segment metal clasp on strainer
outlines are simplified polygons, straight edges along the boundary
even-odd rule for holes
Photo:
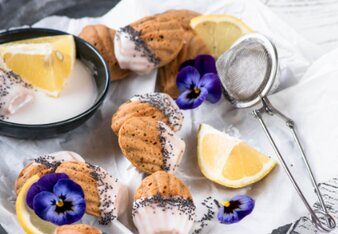
[[[329,232],[336,227],[335,221],[328,211],[306,156],[295,129],[295,124],[293,120],[287,117],[272,106],[267,97],[275,82],[278,68],[278,59],[276,47],[271,41],[261,34],[255,33],[250,33],[243,36],[234,43],[230,50],[223,54],[218,58],[216,66],[221,80],[224,91],[224,95],[232,104],[235,108],[246,108],[254,106],[259,103],[263,104],[260,108],[253,111],[254,116],[258,119],[284,169],[311,216],[311,220],[315,227],[320,231]],[[312,209],[288,167],[275,142],[262,116],[265,113],[276,116],[285,121],[286,125],[290,130],[301,154],[316,194],[320,203],[321,209]]]

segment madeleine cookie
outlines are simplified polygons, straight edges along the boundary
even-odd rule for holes
[[[89,25],[85,27],[78,36],[85,40],[91,44],[100,52],[107,63],[109,68],[111,80],[119,80],[125,78],[130,72],[129,70],[121,69],[116,59],[115,55],[114,44],[115,30],[108,27],[104,25],[99,24],[95,25]]]
[[[0,105],[0,120],[5,119],[9,115],[13,114],[21,108],[25,106],[29,103],[32,102],[35,96],[32,86],[22,80],[20,76],[11,71],[8,71],[2,68],[4,64],[3,65],[0,57],[0,94],[1,98]]]
[[[99,223],[103,224],[107,224],[113,220],[126,209],[126,206],[128,198],[128,191],[127,187],[119,182],[101,167],[82,162],[72,161],[61,163],[61,165],[56,169],[56,173],[64,173],[68,175],[70,179],[79,184],[82,188],[84,192],[86,203],[86,212],[89,214],[100,218]]]
[[[194,11],[181,9],[183,10],[170,10],[157,15],[157,16],[160,15],[163,17],[167,17],[177,19],[180,23],[184,30],[189,31],[193,29],[190,26],[190,21],[191,19],[200,15],[200,13]]]
[[[40,176],[40,177],[46,174],[54,172],[59,165],[64,162],[69,161],[75,161],[84,162],[84,160],[81,156],[74,152],[68,151],[61,151],[59,152],[58,152],[42,156],[39,157],[33,160],[29,164],[25,166],[19,174],[16,180],[15,185],[15,190],[17,194],[20,192],[21,188],[29,178],[36,174]]]
[[[179,69],[183,62],[188,60],[193,59],[198,55],[203,54],[209,54],[210,52],[205,44],[192,30],[184,32],[184,45],[179,53],[175,59],[168,64],[158,69],[158,75],[160,86],[160,91],[169,94],[173,98],[177,98],[180,92],[177,88],[176,83],[176,79]]]
[[[194,204],[189,190],[180,179],[171,174],[162,171],[158,171],[144,179],[135,194],[133,205],[132,215],[134,223],[140,234],[170,233],[181,234],[186,234],[190,233],[194,221],[196,208]]]
[[[148,117],[133,117],[124,122],[119,132],[119,144],[122,152],[131,163],[138,169],[143,172],[150,174],[160,170],[166,170],[164,171],[174,172],[179,165],[185,150],[185,143],[164,123]]]
[[[181,129],[183,122],[184,118],[183,114],[173,99],[168,95],[164,93],[158,93],[149,93],[141,95],[135,95],[129,100],[125,103],[121,105],[115,113],[112,118],[112,128],[115,134],[118,135],[120,129],[124,122],[129,119],[133,117],[150,117],[155,120],[159,120],[165,123],[170,126],[173,131],[177,131]]]
[[[116,31],[114,43],[115,53],[116,58],[119,64],[122,69],[129,69],[139,74],[146,74],[159,67],[163,66],[173,60],[177,56],[183,45],[183,35],[184,31],[179,21],[172,17],[164,17],[160,15],[145,17],[131,24],[121,28]]]
[[[57,227],[55,231],[55,234],[102,234],[102,232],[98,229],[92,226],[85,224],[74,224],[70,225],[65,225]]]

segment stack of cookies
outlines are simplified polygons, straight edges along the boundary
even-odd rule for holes
[[[49,173],[64,173],[72,180],[81,186],[83,190],[86,203],[86,213],[94,216],[98,218],[100,224],[107,224],[114,220],[122,213],[126,210],[128,197],[128,188],[110,175],[109,173],[102,168],[84,161],[84,159],[79,155],[73,152],[65,151],[61,151],[53,154],[41,156],[33,160],[20,172],[16,180],[16,190],[18,194],[25,182],[34,175],[42,176]]]
[[[174,101],[168,94],[162,93],[148,93],[141,95],[136,95],[121,105],[112,117],[112,130],[118,137],[119,146],[127,159],[140,171],[149,174],[151,174],[142,181],[134,196],[133,208],[132,215],[134,223],[140,234],[170,233],[187,234],[191,231],[195,217],[195,207],[189,190],[180,179],[173,175],[179,165],[185,150],[185,143],[176,134],[182,127],[184,117],[183,114]]]
[[[179,93],[176,87],[176,76],[182,63],[187,60],[192,59],[199,54],[205,54],[210,52],[203,42],[194,32],[189,25],[191,19],[199,15],[199,13],[187,10],[172,10],[152,16],[145,17],[131,24],[117,30],[111,29],[103,25],[89,25],[84,28],[79,36],[90,43],[97,48],[107,62],[109,67],[111,80],[119,80],[124,78],[131,72],[135,72],[139,74],[146,74],[157,68],[160,69],[158,73],[161,91],[167,93],[175,99]]]
[[[173,173],[177,168],[181,160],[185,150],[185,142],[179,138],[175,132],[181,129],[184,117],[174,100],[168,95],[164,93],[148,93],[143,95],[136,95],[120,106],[112,118],[112,130],[118,136],[120,148],[127,159],[140,171],[149,174],[162,170]]]

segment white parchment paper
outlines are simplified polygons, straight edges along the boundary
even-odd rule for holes
[[[162,1],[152,0],[124,0],[101,18],[70,19],[65,17],[47,17],[33,26],[59,29],[77,35],[86,24],[101,23],[113,28],[119,27],[145,16],[171,9],[191,9],[205,14],[214,13],[222,13],[234,15],[240,18],[254,30],[269,36],[276,44],[279,53],[280,67],[280,85],[276,94],[271,95],[271,101],[277,109],[294,119],[311,164],[319,181],[329,179],[337,174],[338,153],[338,128],[336,123],[338,118],[338,66],[338,51],[333,51],[313,64],[322,54],[317,46],[307,41],[259,2],[255,0],[229,0],[225,1],[183,0]],[[234,190],[225,188],[209,181],[202,175],[197,164],[196,147],[196,132],[200,123],[206,123],[245,140],[266,154],[276,158],[257,120],[252,117],[249,110],[234,110],[227,101],[223,99],[215,105],[205,103],[197,109],[190,111],[184,111],[185,118],[184,127],[179,133],[188,146],[181,165],[176,174],[185,182],[192,192],[197,209],[197,220],[205,213],[206,209],[201,203],[210,196],[221,201],[238,194],[248,194],[256,200],[256,206],[252,214],[237,224],[229,225],[220,225],[215,217],[200,233],[270,233],[273,229],[296,220],[301,216],[307,214],[306,210],[280,165],[265,180],[246,188]],[[0,222],[9,233],[23,233],[15,217],[15,194],[13,189],[16,176],[27,162],[38,155],[61,150],[72,150],[82,155],[87,161],[102,166],[121,181],[128,185],[131,196],[143,177],[122,155],[115,136],[110,129],[111,116],[120,104],[134,95],[154,91],[156,84],[156,70],[153,73],[142,77],[133,75],[121,81],[113,82],[106,100],[98,112],[85,124],[79,128],[58,138],[35,141],[14,139],[0,136]],[[293,171],[309,198],[311,203],[315,202],[310,184],[306,177],[305,171],[299,155],[284,124],[277,119],[269,117],[267,121],[283,153],[292,167]],[[118,219],[131,231],[136,232],[131,219],[131,197],[128,212]],[[88,222],[97,226],[108,233],[123,233],[115,225],[101,226],[91,218],[85,218],[84,222]],[[200,228],[196,223],[194,230]]]

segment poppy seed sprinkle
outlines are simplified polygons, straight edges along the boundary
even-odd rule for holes
[[[161,167],[162,170],[167,171],[175,171],[178,167],[180,163],[182,155],[183,155],[184,151],[183,149],[178,152],[177,153],[178,146],[179,146],[177,142],[173,142],[176,140],[176,136],[172,133],[171,129],[166,126],[166,124],[160,121],[158,121],[158,127],[160,131],[160,142],[162,147],[163,163]]]
[[[54,156],[48,155],[43,155],[45,156],[41,156],[35,159],[34,160],[35,163],[41,164],[45,166],[50,169],[51,167],[54,171],[63,161],[64,163],[64,160],[56,160]]]
[[[204,209],[205,210],[202,215],[199,219],[195,221],[196,229],[191,233],[196,234],[197,234],[201,233],[206,226],[208,226],[209,222],[213,220],[215,216],[217,203],[215,203],[216,200],[209,196],[210,197],[205,198],[201,203],[201,205]]]
[[[159,192],[156,195],[149,198],[144,198],[134,201],[133,205],[132,216],[134,217],[138,212],[138,208],[143,207],[150,207],[154,208],[154,212],[156,213],[155,207],[159,208],[163,211],[169,210],[173,210],[175,207],[179,212],[180,213],[175,215],[187,215],[189,220],[194,220],[195,212],[196,207],[195,206],[192,200],[188,199],[185,199],[181,197],[162,197]]]
[[[141,52],[143,57],[146,57],[149,62],[154,64],[156,65],[160,64],[160,60],[151,50],[145,42],[141,37],[141,32],[136,30],[130,26],[128,24],[127,26],[120,28],[120,31],[126,34],[130,38],[126,38],[134,42],[135,46],[134,50]]]
[[[87,167],[91,169],[91,173],[90,174],[92,178],[96,181],[97,189],[99,195],[100,201],[99,209],[101,214],[101,217],[99,221],[100,224],[106,225],[117,218],[119,212],[119,208],[118,200],[122,195],[120,194],[122,186],[118,181],[119,180],[115,178],[102,168],[98,166],[90,164],[91,163],[86,163]]]
[[[148,93],[140,95],[136,95],[130,100],[134,101],[138,101],[142,103],[147,103],[153,106],[158,109],[168,118],[169,124],[174,131],[179,131],[177,130],[181,129],[184,118],[183,114],[176,104],[174,100],[168,95],[164,93],[158,93],[154,92],[156,93]]]
[[[8,119],[7,115],[11,112],[7,113],[8,111],[7,106],[10,99],[14,97],[12,96],[20,91],[17,90],[23,89],[28,90],[32,89],[32,86],[27,83],[23,81],[21,77],[15,73],[11,71],[8,71],[0,67],[0,95],[1,99],[0,104],[0,120],[3,120]]]

